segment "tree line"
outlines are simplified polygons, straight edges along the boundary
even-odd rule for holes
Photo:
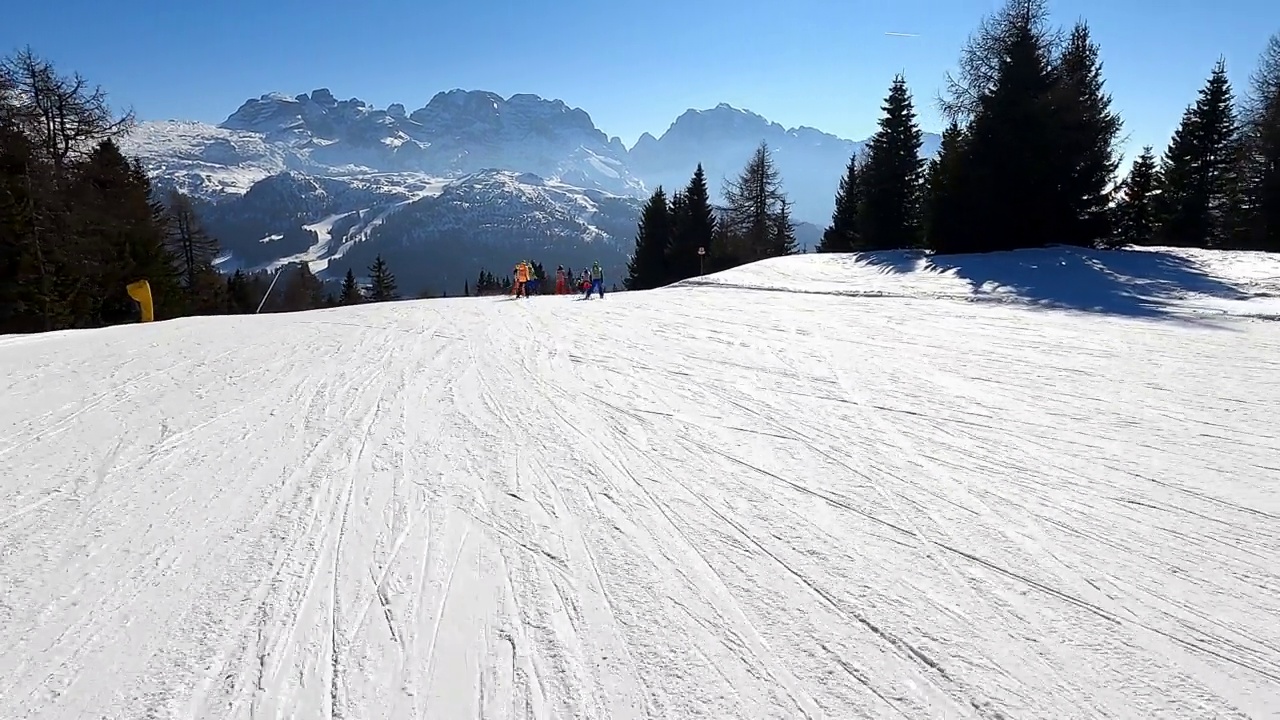
[[[817,251],[848,252],[919,248],[941,254],[986,252],[1055,245],[1101,248],[1146,245],[1280,251],[1280,33],[1271,37],[1242,100],[1234,92],[1223,60],[1218,61],[1160,158],[1146,146],[1122,180],[1118,178],[1122,121],[1105,89],[1099,47],[1083,20],[1067,30],[1050,25],[1047,0],[1009,0],[1002,9],[985,18],[963,48],[957,73],[948,75],[939,101],[948,121],[937,156],[927,162],[920,157],[923,137],[905,77],[893,78],[875,134],[849,160],[835,196],[835,209]],[[796,252],[787,199],[767,146],[761,145],[739,176],[727,185],[721,207],[710,204],[701,165],[686,187],[669,196],[659,187],[642,209],[626,285],[644,290],[746,262]]]
[[[642,207],[635,244],[624,285],[629,290],[648,289],[742,264],[798,252],[794,224],[791,219],[791,204],[782,188],[781,178],[766,143],[761,143],[738,177],[725,183],[723,206],[712,205],[703,167],[699,163],[686,186],[668,196],[660,185]]]
[[[267,272],[221,274],[214,265],[220,253],[218,242],[205,231],[189,198],[176,190],[155,189],[139,161],[124,157],[116,140],[134,127],[133,114],[113,111],[102,88],[93,87],[80,75],[65,76],[49,61],[26,49],[0,60],[0,334],[92,327],[138,320],[139,310],[124,288],[133,281],[146,279],[151,288],[157,319],[196,315],[288,311],[399,298],[393,275],[379,256],[370,269],[370,283],[362,288],[349,273],[339,293],[329,292],[304,262],[281,268],[278,278]]]

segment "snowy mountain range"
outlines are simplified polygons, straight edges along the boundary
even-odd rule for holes
[[[295,96],[273,93],[249,100],[218,125],[186,121],[142,122],[122,144],[127,153],[139,157],[161,187],[176,187],[198,199],[206,223],[225,248],[221,268],[269,269],[287,262],[307,261],[313,270],[331,278],[353,267],[359,275],[379,252],[397,270],[409,293],[425,287],[456,292],[484,266],[501,272],[519,256],[580,266],[598,258],[616,278],[631,248],[639,206],[654,187],[681,188],[701,161],[715,197],[721,194],[724,179],[735,176],[761,141],[768,142],[793,202],[801,243],[813,244],[830,214],[835,190],[850,155],[863,144],[808,128],[787,129],[754,113],[725,105],[682,113],[660,137],[645,133],[631,149],[598,128],[584,110],[526,93],[504,98],[492,92],[457,90],[438,93],[424,106],[411,112],[399,103],[380,110],[356,98],[341,100],[324,88]],[[939,137],[927,134],[925,155],[936,153]]]

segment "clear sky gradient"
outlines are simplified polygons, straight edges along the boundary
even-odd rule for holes
[[[880,104],[894,73],[904,72],[915,95],[924,128],[937,131],[942,127],[934,100],[964,41],[982,16],[1002,4],[997,0],[498,0],[389,0],[362,2],[306,2],[299,0],[123,0],[54,0],[13,4],[0,27],[0,53],[25,45],[108,90],[115,104],[132,106],[141,119],[183,118],[219,123],[245,100],[272,91],[295,94],[326,86],[339,98],[358,97],[381,108],[399,101],[411,110],[424,105],[435,92],[459,87],[558,98],[588,111],[599,128],[631,145],[644,130],[659,136],[682,111],[725,103],[752,110],[787,127],[810,126],[855,140],[873,132]],[[1280,0],[1057,0],[1051,4],[1057,24],[1088,19],[1102,48],[1108,87],[1125,119],[1128,150],[1150,143],[1160,150],[1219,56],[1224,56],[1238,91],[1243,90],[1269,35],[1280,29]],[[887,36],[886,32],[919,34],[915,37]]]

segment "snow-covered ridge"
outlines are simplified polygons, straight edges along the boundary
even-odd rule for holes
[[[292,96],[273,92],[247,101],[218,126],[174,121],[143,123],[124,143],[126,152],[142,157],[150,171],[193,193],[211,197],[227,193],[243,193],[251,183],[284,168],[330,176],[390,172],[410,172],[450,178],[490,168],[527,172],[576,186],[641,197],[659,184],[673,188],[685,184],[698,162],[703,164],[714,193],[720,193],[722,180],[737,173],[760,141],[769,143],[788,186],[798,219],[823,223],[830,215],[834,192],[849,157],[862,144],[806,127],[787,129],[752,112],[722,103],[711,109],[684,111],[658,139],[646,132],[630,150],[595,126],[586,110],[526,93],[504,98],[489,91],[456,89],[436,94],[426,105],[409,113],[401,103],[380,110],[356,98],[338,101],[327,88]],[[936,153],[939,136],[926,132],[924,155]]]
[[[437,94],[426,106],[407,114],[402,105],[379,110],[355,98],[339,101],[325,88],[291,97],[275,92],[247,101],[218,126],[176,121],[144,123],[124,141],[125,152],[141,156],[154,174],[174,178],[174,184],[211,197],[219,193],[244,192],[253,181],[288,168],[329,176],[407,171],[449,178],[489,168],[531,172],[547,178],[619,193],[642,194],[644,184],[627,172],[623,144],[598,130],[584,110],[523,93],[505,99],[487,91],[450,91]]]

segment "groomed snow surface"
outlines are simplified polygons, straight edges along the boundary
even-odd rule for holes
[[[1280,705],[1280,323],[1274,322],[1280,265],[1275,257],[1165,251],[1098,253],[1050,249],[934,262],[913,255],[804,256],[773,260],[665,289],[581,301],[571,297],[446,299],[255,317],[197,318],[0,340],[0,718],[1153,718],[1278,717]]]

